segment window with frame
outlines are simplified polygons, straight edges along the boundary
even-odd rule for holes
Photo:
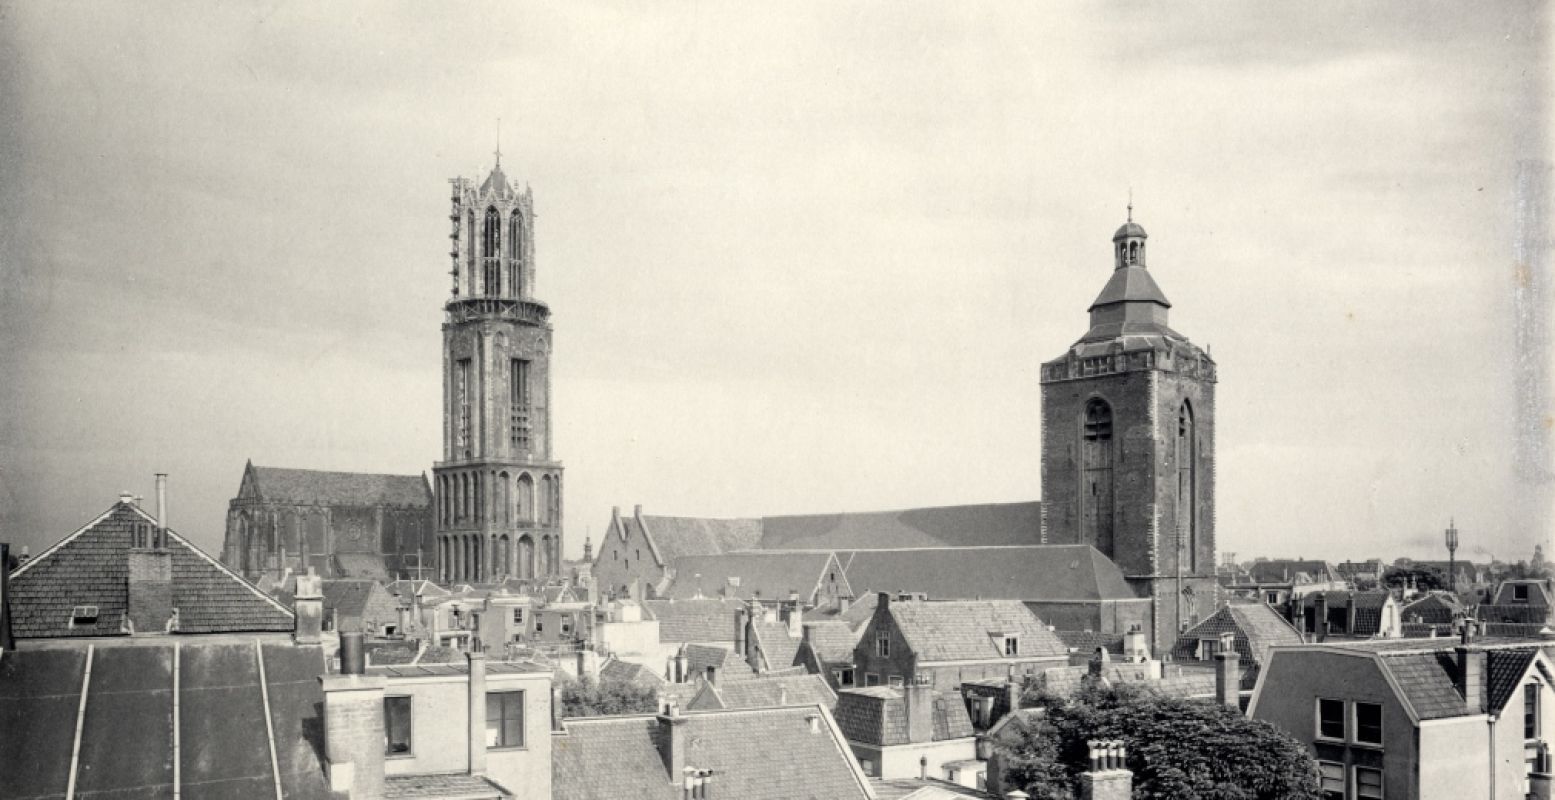
[[[1008,657],[1019,656],[1019,641],[1017,636],[1004,636],[1004,655]]]
[[[1528,602],[1529,598],[1529,587],[1525,584],[1516,584],[1512,586],[1512,598],[1514,602]]]
[[[878,674],[872,673],[865,673],[865,687],[871,687],[878,686],[880,681]]]
[[[834,676],[839,687],[849,687],[854,685],[854,670],[850,668],[839,669],[834,671]]]
[[[1345,736],[1345,703],[1341,700],[1319,698],[1317,704],[1317,736],[1324,739],[1343,740]]]
[[[1355,722],[1355,741],[1360,743],[1378,745],[1383,744],[1382,733],[1382,706],[1378,704],[1357,702],[1354,704]]]
[[[522,624],[524,621],[524,609],[520,607],[513,609],[513,623],[518,624]]]
[[[1529,683],[1524,686],[1524,739],[1536,739],[1539,735],[1539,695],[1540,685],[1536,683]]]
[[[1215,656],[1219,651],[1219,639],[1201,639],[1198,641],[1197,656],[1198,660],[1213,660]]]
[[[510,445],[515,450],[528,450],[530,443],[530,427],[529,418],[531,401],[530,388],[530,360],[514,358],[510,362]]]
[[[509,691],[507,692],[488,692],[487,697],[486,744],[488,748],[522,747],[524,743],[524,691]]]
[[[1323,800],[1346,800],[1345,769],[1344,764],[1324,761],[1319,761],[1318,764],[1320,781],[1319,786]]]
[[[889,632],[883,631],[877,634],[876,644],[877,656],[885,658],[890,657],[890,637]]]
[[[386,696],[383,701],[384,705],[385,755],[390,756],[410,755],[412,751],[412,698],[408,696]]]
[[[901,675],[891,675],[888,679],[888,684],[890,688],[904,688],[904,681]]]
[[[1355,767],[1355,788],[1357,800],[1380,800],[1384,797],[1383,788],[1383,774],[1381,770],[1364,767]]]

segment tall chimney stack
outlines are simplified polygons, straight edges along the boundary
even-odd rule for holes
[[[1482,709],[1482,673],[1484,668],[1485,652],[1481,649],[1469,646],[1473,635],[1473,622],[1465,619],[1461,634],[1460,644],[1454,650],[1456,661],[1455,687],[1463,697],[1466,709],[1471,713],[1479,713]]]
[[[485,667],[486,655],[482,652],[467,652],[466,656],[468,664],[468,731],[467,735],[468,753],[468,771],[470,775],[483,775],[486,770],[486,743],[485,739],[487,718],[485,679]]]
[[[1234,634],[1226,633],[1221,635],[1219,649],[1215,656],[1216,666],[1216,697],[1219,702],[1240,712],[1240,654],[1235,648]]]
[[[158,540],[165,540],[166,531],[168,527],[167,504],[167,473],[156,473],[157,519],[160,534]]]

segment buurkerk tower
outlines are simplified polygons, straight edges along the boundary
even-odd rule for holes
[[[494,168],[481,184],[462,178],[451,179],[452,290],[443,327],[444,400],[442,460],[434,466],[440,573],[444,581],[496,581],[507,577],[540,578],[560,574],[562,553],[562,466],[552,455],[550,356],[553,338],[547,306],[534,298],[535,277],[533,196],[527,187],[520,193],[502,171],[499,151]]]
[[[1042,485],[1044,505],[1043,542],[1090,544],[1113,560],[1141,596],[1153,598],[1155,622],[1150,640],[1169,647],[1178,633],[1214,612],[1216,597],[1214,519],[1214,406],[1215,364],[1206,352],[1167,326],[1170,304],[1146,268],[1146,231],[1132,220],[1131,206],[1129,220],[1113,236],[1114,271],[1090,309],[1090,330],[1059,357],[1042,365]]]

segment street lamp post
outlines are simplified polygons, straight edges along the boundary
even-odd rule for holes
[[[1455,594],[1456,588],[1455,552],[1459,544],[1458,534],[1454,521],[1450,519],[1449,526],[1445,532],[1446,545],[1449,552],[1449,588]]]

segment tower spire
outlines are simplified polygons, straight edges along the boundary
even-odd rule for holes
[[[500,150],[501,136],[501,118],[499,117],[496,122],[496,131],[497,133],[495,154],[496,166],[500,169],[500,162],[501,154]]]
[[[1132,189],[1130,185],[1128,192],[1127,219],[1128,222],[1132,222]]]

